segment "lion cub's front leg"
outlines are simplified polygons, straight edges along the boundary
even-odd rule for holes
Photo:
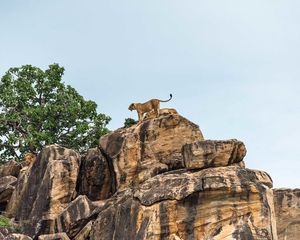
[[[137,111],[138,113],[138,122],[140,122],[144,119],[143,118],[144,113],[141,111]]]

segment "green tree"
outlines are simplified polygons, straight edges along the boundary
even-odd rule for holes
[[[126,128],[130,127],[135,124],[137,123],[137,121],[131,118],[126,118],[124,124],[124,128]]]
[[[0,155],[2,160],[17,159],[22,159],[26,152],[39,152],[44,145],[56,143],[66,147],[78,150],[80,152],[86,151],[89,147],[96,146],[100,136],[105,134],[109,131],[106,127],[111,118],[103,114],[98,114],[96,109],[98,105],[93,101],[86,101],[73,87],[66,85],[62,82],[62,77],[65,69],[57,64],[51,64],[48,69],[44,71],[39,68],[29,65],[25,65],[18,68],[10,68],[1,79],[0,84]]]

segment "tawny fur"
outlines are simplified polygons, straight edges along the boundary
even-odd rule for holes
[[[36,160],[36,155],[34,153],[28,152],[30,153],[26,153],[24,157],[24,161],[29,165],[30,164]]]
[[[140,123],[143,119],[144,114],[150,112],[150,111],[154,111],[155,116],[157,117],[159,116],[160,102],[167,102],[171,100],[172,98],[172,94],[170,94],[170,98],[167,100],[152,99],[144,103],[131,103],[128,109],[132,111],[132,110],[136,110],[138,114],[138,120]]]
[[[172,114],[177,114],[179,113],[175,110],[177,109],[169,108],[163,108],[165,109],[160,109],[159,112],[159,116],[163,115]],[[145,120],[151,118],[155,118],[156,116],[154,111],[153,110],[145,114],[144,118],[142,119]]]

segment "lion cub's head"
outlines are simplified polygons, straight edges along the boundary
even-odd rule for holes
[[[130,105],[128,108],[130,111],[135,110],[136,110],[135,104],[133,103],[131,104]]]
[[[29,152],[30,153],[26,153],[24,157],[24,160],[28,165],[35,161],[36,157],[37,156],[33,153]]]

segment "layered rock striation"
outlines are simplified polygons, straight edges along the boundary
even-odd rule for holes
[[[119,129],[100,138],[98,147],[89,150],[85,156],[81,157],[75,151],[56,145],[46,146],[33,163],[19,173],[17,181],[11,177],[6,186],[13,185],[12,192],[6,207],[6,215],[16,219],[23,225],[26,234],[35,239],[69,239],[82,240],[86,239],[99,240],[104,239],[127,240],[160,240],[192,240],[196,239],[211,240],[233,239],[238,240],[277,240],[277,231],[275,214],[274,203],[272,181],[269,175],[262,171],[246,169],[243,160],[246,154],[246,148],[243,142],[234,139],[228,140],[205,140],[199,127],[185,118],[179,115],[175,111],[164,114],[156,118],[149,118],[131,127]]]
[[[279,240],[298,240],[300,237],[300,189],[274,189],[274,198],[276,218],[278,237]]]

